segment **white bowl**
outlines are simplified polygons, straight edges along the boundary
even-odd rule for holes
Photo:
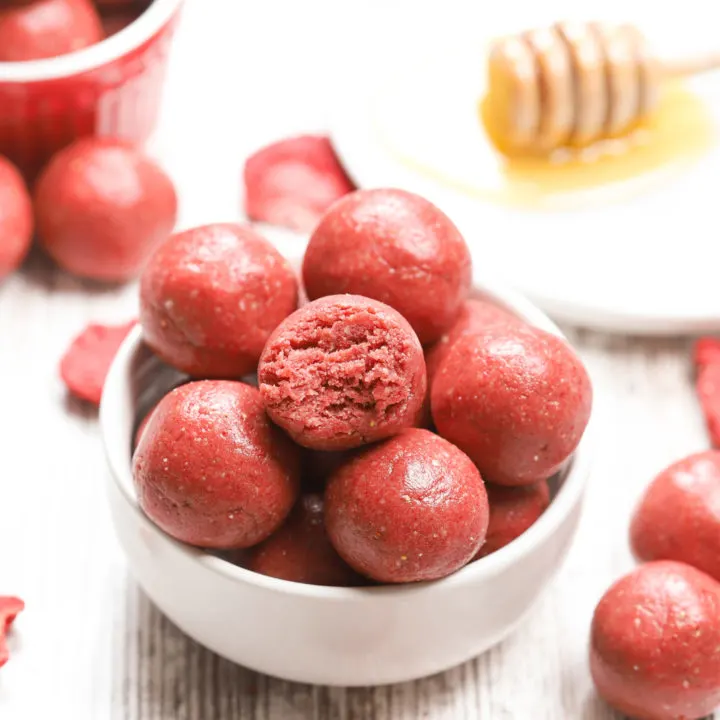
[[[526,533],[506,547],[444,579],[422,584],[360,588],[331,588],[299,584],[260,575],[176,541],[157,528],[138,507],[131,474],[131,442],[139,416],[183,376],[163,365],[142,343],[140,328],[135,328],[121,348],[107,378],[101,409],[101,427],[111,472],[108,487],[115,529],[135,577],[153,602],[184,632],[216,653],[249,668],[292,681],[339,686],[376,685],[410,680],[443,671],[483,652],[504,639],[526,615],[557,570],[575,534],[590,464],[590,430],[557,480],[557,491],[547,511]],[[475,281],[476,290],[492,298],[528,322],[560,335],[559,330],[544,314],[519,295],[486,282]]]

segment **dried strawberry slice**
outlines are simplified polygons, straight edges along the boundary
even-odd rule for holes
[[[95,405],[99,405],[106,376],[117,351],[125,338],[137,322],[134,320],[119,326],[111,326],[96,324],[89,325],[74,340],[61,360],[60,374],[64,383],[72,394]]]
[[[252,220],[265,222],[303,232],[310,232],[332,203],[355,188],[339,162],[328,136],[305,135],[283,140],[260,149],[246,161],[244,172],[246,214]]]
[[[9,660],[9,653],[6,641],[6,637],[10,627],[18,614],[24,609],[25,605],[21,599],[11,596],[0,596],[0,668]]]
[[[694,347],[694,361],[697,366],[701,367],[716,363],[720,363],[720,338],[710,337],[702,337],[697,340]]]
[[[694,347],[694,361],[697,368],[696,389],[698,397],[704,416],[711,442],[714,447],[720,447],[720,339],[713,337],[704,337],[697,340]]]
[[[720,361],[700,368],[696,382],[696,390],[704,416],[712,447],[720,447]]]

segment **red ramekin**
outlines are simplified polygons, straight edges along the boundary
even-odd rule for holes
[[[155,0],[140,17],[118,33],[97,44],[61,57],[24,62],[0,62],[0,153],[14,161],[28,177],[32,178],[55,152],[79,137],[91,135],[119,137],[140,145],[146,141],[154,129],[158,114],[170,42],[183,0]]]

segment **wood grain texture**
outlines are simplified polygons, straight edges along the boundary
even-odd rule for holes
[[[113,535],[105,499],[106,470],[94,410],[68,399],[57,375],[58,360],[72,338],[88,321],[123,322],[136,313],[136,287],[103,290],[60,274],[36,253],[23,271],[0,285],[0,433],[3,462],[0,507],[0,593],[19,594],[28,602],[11,641],[12,658],[0,676],[0,719],[5,720],[106,720],[442,720],[617,720],[593,694],[586,662],[588,628],[593,607],[610,582],[633,566],[627,543],[627,524],[638,495],[655,472],[674,459],[708,445],[692,389],[687,341],[617,338],[586,332],[568,332],[590,369],[596,390],[597,457],[576,542],[558,577],[533,613],[511,638],[478,659],[432,678],[389,687],[344,690],[288,684],[239,668],[201,648],[160,615],[132,581]],[[218,100],[216,87],[206,81],[208,68],[238,54],[234,68],[247,68],[242,21],[211,25],[219,9],[229,10],[229,0],[190,0],[178,40],[161,129],[154,148],[177,180],[183,199],[181,225],[235,219],[239,212],[239,176],[243,156],[260,143],[286,133],[322,127],[327,117],[320,100],[327,96],[328,57],[349,58],[348,37],[330,37],[314,22],[303,37],[295,31],[310,6],[341,21],[340,2],[286,3],[285,23],[276,28],[279,3],[232,3],[233,7],[251,7],[257,27],[272,27],[287,54],[269,52],[263,55],[266,77],[237,77],[238,87],[226,91],[221,112],[207,112]],[[434,4],[383,0],[383,13],[399,16]],[[274,104],[252,127],[253,102]],[[318,54],[299,62],[302,48],[319,47]],[[266,91],[284,81],[284,95]]]

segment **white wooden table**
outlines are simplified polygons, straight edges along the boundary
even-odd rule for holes
[[[609,720],[615,717],[593,694],[586,663],[586,639],[593,606],[609,583],[632,565],[627,543],[627,522],[638,493],[659,468],[682,455],[705,447],[707,441],[693,394],[687,341],[623,339],[569,330],[595,382],[601,441],[578,537],[562,572],[532,616],[511,639],[475,661],[433,678],[392,687],[345,690],[294,685],[263,677],[224,661],[190,641],[155,610],[129,577],[112,533],[104,496],[105,471],[95,412],[67,397],[57,375],[58,360],[71,338],[90,320],[121,321],[135,314],[135,287],[103,291],[56,272],[42,256],[34,255],[25,269],[0,287],[0,432],[3,462],[0,507],[0,593],[19,594],[28,602],[11,642],[12,658],[0,676],[0,719],[238,720],[355,719]],[[190,0],[175,50],[162,128],[154,148],[177,179],[183,195],[182,225],[239,218],[239,177],[243,156],[258,144],[293,131],[322,129],[327,98],[340,64],[353,58],[350,30],[356,28],[356,42],[367,42],[342,2],[265,2],[249,10],[236,0]],[[408,6],[407,1],[368,2],[385,39]],[[345,37],[327,31],[330,22],[346,27]],[[434,23],[437,8],[427,7],[424,21]],[[324,12],[324,20],[308,22],[307,12]],[[442,3],[449,13],[463,2]],[[210,82],[205,73],[212,68],[221,68]],[[223,12],[234,21],[216,22]]]

